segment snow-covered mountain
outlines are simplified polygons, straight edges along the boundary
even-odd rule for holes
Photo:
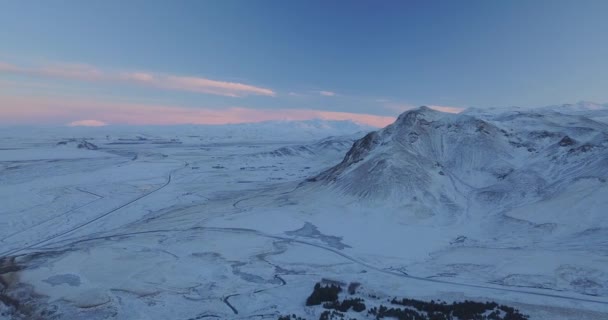
[[[374,129],[374,128],[347,120],[339,121],[330,120],[312,119],[313,120],[291,121],[270,121],[254,123],[233,124],[217,126],[200,126],[205,132],[222,137],[234,137],[234,139],[253,138],[257,140],[300,140],[321,139],[330,136],[338,136],[347,135],[362,131],[369,131]]]
[[[607,190],[608,168],[608,126],[584,116],[563,114],[549,109],[538,110],[452,114],[439,112],[425,107],[402,113],[394,123],[383,129],[369,134],[354,143],[342,162],[310,180],[349,195],[396,204],[426,215],[455,216],[469,214],[507,213],[515,209],[566,197],[571,197],[582,189]],[[606,201],[593,199],[583,206],[575,199],[570,203],[552,208],[552,216],[542,212],[533,217],[527,216],[534,213],[518,210],[518,218],[544,223],[584,221],[604,224],[607,219],[601,211],[606,208]],[[578,207],[577,218],[567,213]]]
[[[268,141],[306,141],[322,139],[331,136],[342,136],[354,134],[361,131],[368,132],[376,128],[346,120],[340,121],[316,119],[297,121],[269,121],[263,122],[217,125],[180,125],[158,126],[133,126],[111,125],[100,127],[30,127],[24,126],[4,127],[0,128],[0,143],[14,139],[20,142],[31,141],[38,143],[46,138],[54,145],[60,142],[86,138],[91,144],[95,141],[123,143],[128,140],[138,141],[142,143],[149,143],[153,141],[179,141],[185,143],[215,142]]]
[[[275,150],[255,154],[254,156],[261,157],[289,157],[293,156],[302,157],[314,157],[331,155],[334,156],[342,156],[347,151],[348,151],[354,142],[364,136],[366,132],[359,132],[344,136],[332,136],[306,144],[290,145],[279,148]]]
[[[604,104],[586,101],[580,101],[576,103],[572,103],[535,107],[519,107],[515,106],[509,107],[495,107],[473,108],[467,108],[463,113],[476,116],[481,116],[490,114],[494,114],[510,112],[520,112],[524,113],[533,111],[539,113],[547,113],[556,112],[567,115],[584,116],[603,123],[608,123],[608,103]]]
[[[584,116],[603,123],[608,123],[608,104],[602,104],[591,102],[585,101],[581,101],[574,104],[567,104],[551,106],[541,108],[541,110],[549,110],[565,114],[574,115]]]
[[[551,110],[566,114],[575,113],[579,113],[584,112],[588,114],[593,115],[592,111],[608,111],[608,104],[602,104],[594,102],[586,101],[581,101],[571,104],[566,104],[556,105],[544,107],[541,109]]]

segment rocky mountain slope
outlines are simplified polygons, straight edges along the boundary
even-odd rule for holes
[[[444,113],[421,107],[400,115],[394,123],[381,130],[370,133],[355,143],[340,163],[310,180],[317,184],[321,184],[345,194],[402,206],[424,216],[440,215],[444,216],[485,215],[492,212],[505,214],[516,208],[566,196],[580,189],[606,189],[608,174],[608,125],[580,115],[568,115],[548,109],[533,111],[514,110],[502,112],[481,112],[471,111],[460,114]],[[606,222],[606,218],[600,212],[605,203],[589,201],[578,214],[595,216],[590,220]],[[567,213],[554,212],[556,216],[569,220]],[[572,208],[561,206],[556,211]]]

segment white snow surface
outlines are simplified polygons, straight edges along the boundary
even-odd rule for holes
[[[376,132],[349,122],[313,121],[217,126],[56,128],[0,128],[0,294],[19,300],[19,309],[0,301],[0,318],[61,319],[276,319],[280,315],[294,314],[316,320],[323,309],[303,306],[315,283],[323,279],[362,283],[362,290],[382,299],[394,296],[430,300],[492,300],[513,306],[535,319],[607,319],[608,311],[608,125],[602,122],[607,106],[580,103],[574,106],[470,110],[454,115],[421,108],[403,113],[394,124]],[[350,313],[349,318],[365,319],[366,313]]]

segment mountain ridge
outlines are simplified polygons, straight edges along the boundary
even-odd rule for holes
[[[356,141],[340,163],[309,179],[308,183],[320,185],[346,195],[393,204],[412,211],[424,212],[424,216],[440,216],[449,217],[487,213],[504,214],[519,206],[543,201],[556,197],[581,180],[591,179],[603,186],[608,178],[608,125],[580,115],[568,115],[549,110],[509,111],[479,115],[467,113],[451,114],[420,107],[401,114],[394,123],[380,130],[368,133],[365,137]]]

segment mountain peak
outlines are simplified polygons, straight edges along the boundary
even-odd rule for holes
[[[401,115],[402,115],[410,113],[429,114],[438,113],[441,111],[437,111],[425,105],[422,105],[422,106],[404,111]]]
[[[435,120],[440,117],[445,115],[448,113],[441,112],[433,109],[427,106],[420,106],[420,107],[413,109],[408,110],[399,115],[399,116],[395,122],[395,125],[399,126],[402,125],[412,125],[418,123],[428,123]]]

